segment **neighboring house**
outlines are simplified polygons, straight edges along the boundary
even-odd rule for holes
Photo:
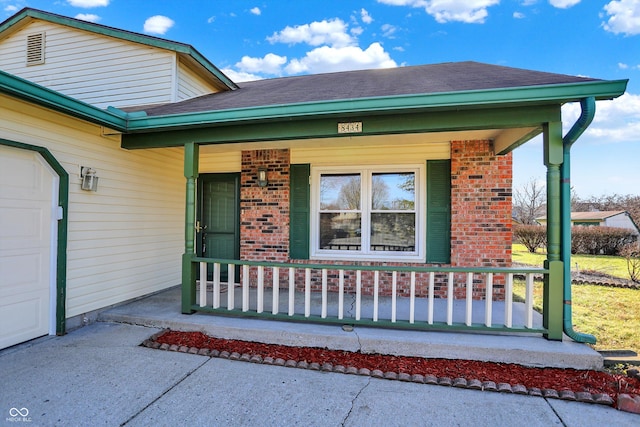
[[[640,235],[640,231],[635,223],[627,211],[620,210],[616,211],[599,211],[577,212],[571,212],[571,222],[572,226],[597,226],[621,228],[632,230],[636,235]],[[542,224],[546,226],[546,217],[542,217],[535,219]]]
[[[25,8],[0,25],[0,318],[0,348],[48,333],[61,333],[101,308],[183,283],[183,312],[195,310],[197,260],[214,258],[321,266],[354,265],[366,268],[502,268],[511,266],[512,151],[542,132],[549,187],[548,212],[556,224],[567,209],[557,196],[564,180],[560,106],[579,101],[588,106],[596,100],[616,98],[625,92],[626,81],[609,81],[467,62],[280,78],[235,84],[190,46]],[[561,233],[554,229],[550,239],[547,310],[544,333],[551,339],[562,339],[562,274]],[[505,298],[504,281],[476,280],[470,275],[466,283],[451,285],[452,296],[483,299],[488,290],[495,299]],[[447,285],[439,282],[432,291],[401,272],[397,283],[381,281],[379,293],[447,295]],[[100,179],[96,192],[81,189],[87,167]],[[349,292],[373,293],[377,284],[347,285]]]

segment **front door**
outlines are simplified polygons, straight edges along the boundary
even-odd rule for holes
[[[199,212],[198,216],[199,228],[197,243],[197,250],[198,256],[210,258],[217,258],[238,260],[240,256],[240,214],[239,210],[240,192],[240,173],[221,173],[219,174],[201,174],[198,181],[199,185]],[[221,267],[221,280],[227,280],[227,266],[225,265]],[[211,269],[208,273],[208,280],[212,279]]]

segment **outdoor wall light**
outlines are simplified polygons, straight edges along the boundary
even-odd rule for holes
[[[99,179],[96,175],[96,171],[92,168],[83,166],[81,169],[81,189],[87,191],[92,191],[97,192],[98,180]]]
[[[258,168],[258,172],[257,179],[259,188],[260,187],[266,187],[268,184],[267,173],[267,169],[263,167],[259,167],[261,168]]]

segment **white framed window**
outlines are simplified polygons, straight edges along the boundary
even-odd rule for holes
[[[425,165],[403,165],[399,166],[322,167],[313,167],[311,173],[311,257],[316,259],[424,261],[425,245],[425,199],[422,184],[425,174]]]

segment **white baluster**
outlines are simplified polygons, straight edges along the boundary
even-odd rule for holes
[[[311,296],[310,283],[311,269],[309,268],[305,268],[305,309],[304,307],[305,313],[305,317],[309,317],[310,316]]]
[[[272,272],[272,314],[278,314],[279,310],[279,267],[273,267]]]
[[[227,292],[227,306],[228,310],[233,310],[235,305],[235,266],[232,264],[228,264],[227,267],[228,271]]]
[[[491,327],[492,323],[492,311],[493,289],[493,273],[488,273],[486,277],[486,284],[485,307],[485,326]]]
[[[245,312],[249,311],[249,265],[243,265],[243,269],[242,292],[242,311]]]
[[[214,263],[213,266],[213,308],[216,309],[220,308],[220,263]]]
[[[428,324],[432,325],[434,317],[434,293],[435,273],[430,271],[429,275],[429,279],[428,300]]]
[[[471,273],[467,273],[466,290],[466,305],[465,324],[470,327],[472,323],[472,311],[473,293],[472,295],[473,289],[473,273],[469,272]]]
[[[207,262],[199,262],[200,272],[200,279],[199,302],[199,306],[202,307],[206,306],[207,292]]]
[[[453,271],[448,273],[447,294],[447,322],[448,326],[453,324],[453,308],[454,286],[454,275]]]
[[[505,325],[508,329],[512,327],[513,311],[513,273],[508,273],[505,288]]]

